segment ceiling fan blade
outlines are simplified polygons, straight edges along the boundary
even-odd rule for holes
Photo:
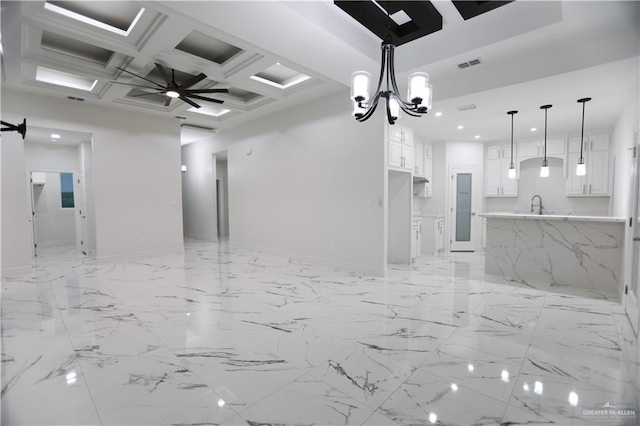
[[[196,108],[199,108],[202,107],[189,99],[183,96],[180,96],[179,99],[180,99]]]
[[[182,84],[182,88],[185,89],[194,85],[199,82],[203,80],[208,76],[200,72],[200,74],[198,75],[193,77]]]
[[[227,89],[196,89],[192,90],[184,90],[183,93],[192,94],[213,93],[227,93],[230,91]]]
[[[138,97],[152,95],[163,95],[163,93],[161,92],[157,92],[153,93],[145,93],[132,95],[128,95],[125,97]]]
[[[160,92],[164,91],[166,89],[164,88],[160,89],[153,87],[146,86],[129,83],[120,82],[114,81],[109,81],[109,83],[119,84],[124,85],[143,88],[151,90],[157,90]]]
[[[224,101],[216,99],[207,98],[202,96],[190,94],[186,94],[183,96],[189,96],[187,97],[196,99],[200,100],[204,100],[207,101],[221,104],[225,102]]]
[[[143,77],[119,67],[115,67],[118,69],[134,76],[140,78],[153,84],[163,89],[165,89],[165,87],[156,82],[155,82],[144,77]]]
[[[166,107],[170,105],[172,99],[171,97],[167,97],[167,99],[165,101],[163,106]]]
[[[164,67],[160,64],[159,63],[155,63],[156,68],[159,72],[167,84],[168,85],[172,84],[171,83],[171,81],[169,75],[166,71]]]

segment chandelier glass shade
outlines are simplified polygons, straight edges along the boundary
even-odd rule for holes
[[[394,66],[394,54],[395,46],[388,35],[381,45],[382,52],[380,74],[374,97],[370,97],[370,90],[371,74],[365,71],[358,71],[352,74],[351,85],[351,98],[353,102],[353,114],[357,121],[362,122],[371,117],[375,111],[381,98],[386,98],[386,113],[389,124],[394,124],[396,120],[400,118],[400,111],[415,117],[419,117],[428,112],[432,107],[432,99],[433,89],[429,81],[429,74],[422,72],[417,72],[410,75],[408,79],[408,88],[407,101],[401,97],[396,81]]]

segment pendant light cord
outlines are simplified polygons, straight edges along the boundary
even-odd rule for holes
[[[511,114],[511,160],[510,165],[513,165],[513,130],[514,124],[513,126],[514,120],[513,114]]]
[[[545,130],[544,149],[544,162],[546,165],[547,159],[546,155],[547,147],[547,109],[545,109]]]
[[[583,107],[582,116],[582,120],[581,139],[581,145],[580,158],[582,161],[583,157],[583,153],[584,137],[584,127],[585,107],[585,103],[587,102],[582,102]]]

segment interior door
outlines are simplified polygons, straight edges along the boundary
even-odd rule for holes
[[[450,232],[451,230],[450,247],[450,251],[475,251],[476,218],[475,203],[477,196],[474,186],[474,170],[454,168],[451,174],[451,188],[450,205],[451,221]]]
[[[631,233],[633,237],[632,248],[632,258],[631,275],[626,288],[625,301],[625,310],[637,335],[640,328],[640,306],[638,297],[640,286],[640,227],[638,223],[640,219],[640,138],[640,134],[636,134],[636,140],[637,142],[634,154],[635,158],[633,170],[633,190],[632,194],[631,219],[632,228]]]
[[[86,255],[88,254],[87,232],[86,205],[86,187],[84,174],[84,170],[79,170],[74,175],[74,196],[76,219],[75,218],[76,234],[76,246],[78,251]]]

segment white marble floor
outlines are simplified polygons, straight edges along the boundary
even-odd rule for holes
[[[551,293],[484,276],[482,254],[460,254],[421,258],[415,267],[393,269],[386,278],[370,277],[225,245],[188,242],[185,255],[168,255],[112,264],[99,264],[74,254],[50,250],[38,259],[37,267],[27,275],[2,279],[2,425],[57,425],[171,425],[397,425],[582,424],[637,425],[640,421],[638,343],[618,302]]]

